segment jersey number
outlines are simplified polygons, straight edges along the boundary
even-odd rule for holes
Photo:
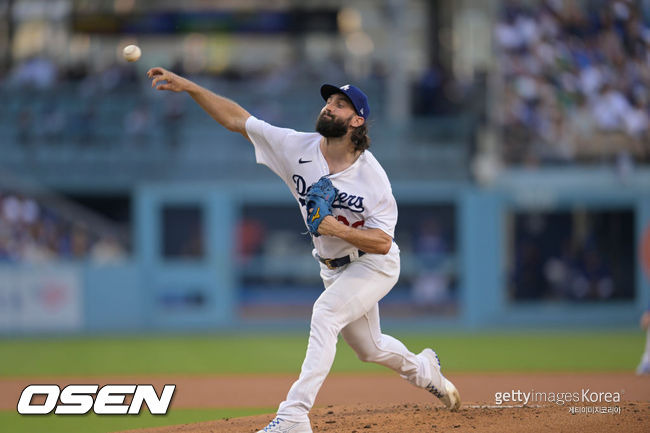
[[[350,226],[349,221],[344,216],[340,215],[336,216],[337,220],[348,226]],[[352,228],[356,228],[364,226],[365,220],[359,220],[351,225]]]

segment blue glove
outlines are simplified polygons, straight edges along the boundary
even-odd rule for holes
[[[316,182],[311,185],[307,192],[306,198],[307,216],[306,222],[310,233],[316,237],[321,236],[318,232],[318,228],[323,219],[328,215],[332,215],[332,205],[339,191],[333,185],[331,181],[327,176],[323,176]]]

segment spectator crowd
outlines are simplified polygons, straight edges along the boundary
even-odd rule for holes
[[[510,261],[510,291],[513,301],[546,300],[597,301],[616,299],[630,299],[634,297],[633,265],[634,261],[632,212],[587,212],[517,213],[514,218],[513,249]]]
[[[113,236],[96,234],[83,223],[72,221],[65,217],[54,208],[41,203],[36,199],[28,196],[0,191],[0,263],[40,263],[53,260],[75,260],[88,259],[104,263],[122,259],[125,254],[125,248]]]
[[[495,30],[501,90],[498,121],[504,146],[504,159],[510,163],[529,165],[611,161],[623,157],[640,162],[648,161],[650,152],[650,11],[644,10],[642,2],[630,0],[543,0],[532,2],[510,0],[504,2]]]

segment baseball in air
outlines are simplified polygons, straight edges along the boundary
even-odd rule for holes
[[[134,62],[138,60],[141,56],[141,49],[136,45],[127,45],[123,50],[123,58],[129,62]]]

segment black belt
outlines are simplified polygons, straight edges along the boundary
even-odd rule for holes
[[[345,256],[333,259],[329,259],[323,258],[317,255],[316,256],[319,261],[323,263],[331,270],[335,269],[342,266],[349,264],[352,260],[350,255]],[[358,257],[360,257],[367,253],[363,251],[358,249]]]

